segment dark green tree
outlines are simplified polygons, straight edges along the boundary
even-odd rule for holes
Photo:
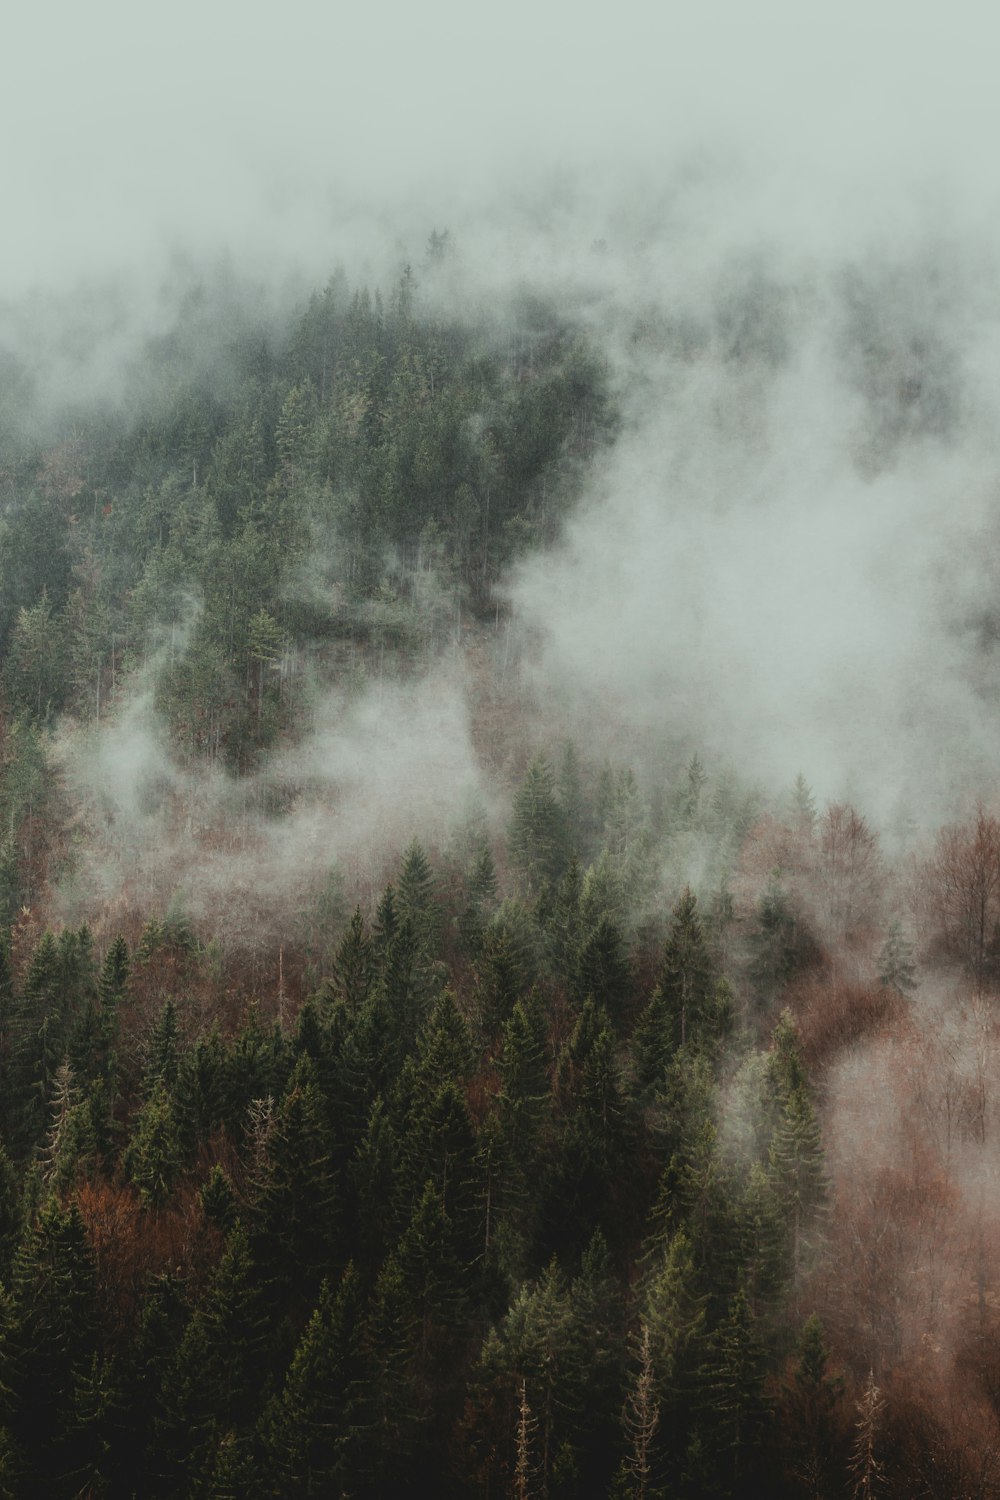
[[[675,907],[660,969],[659,986],[672,1018],[674,1046],[682,1047],[700,1038],[710,1009],[715,983],[696,899],[688,887]]]
[[[547,883],[555,883],[561,878],[566,862],[566,842],[563,815],[555,791],[555,780],[549,763],[541,754],[531,761],[514,799],[508,838],[511,857],[521,873],[529,891],[536,893]]]

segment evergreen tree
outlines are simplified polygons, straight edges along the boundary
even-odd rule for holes
[[[754,1457],[766,1414],[764,1391],[765,1364],[764,1354],[751,1304],[741,1288],[731,1298],[726,1316],[713,1335],[705,1370],[707,1403],[703,1414],[704,1436],[700,1445],[701,1453],[718,1475],[725,1493],[737,1497],[755,1488],[753,1468]]]
[[[770,1153],[770,1176],[787,1219],[793,1272],[798,1275],[813,1232],[825,1206],[827,1194],[821,1133],[811,1104],[804,1088],[799,1086],[790,1094],[772,1141]]]
[[[276,1112],[267,1138],[266,1161],[255,1204],[253,1246],[262,1277],[271,1284],[272,1296],[285,1296],[293,1286],[300,1293],[314,1296],[330,1268],[338,1241],[337,1196],[332,1157],[332,1144],[323,1103],[309,1058],[301,1057]]]
[[[396,888],[396,907],[401,919],[408,919],[420,948],[427,954],[435,949],[440,923],[440,913],[435,896],[435,880],[427,857],[419,841],[414,837],[405,853]]]
[[[181,1136],[174,1103],[164,1084],[159,1081],[133,1121],[129,1141],[122,1158],[126,1172],[139,1190],[144,1203],[151,1207],[160,1207],[168,1197],[182,1165]]]
[[[698,1039],[706,1018],[714,988],[710,961],[695,897],[687,888],[675,908],[660,970],[659,986],[671,1015],[675,1046],[682,1047]]]
[[[347,1174],[354,1204],[352,1248],[363,1268],[381,1264],[389,1247],[398,1235],[397,1206],[399,1199],[400,1150],[396,1133],[382,1098],[377,1096],[372,1106],[368,1123],[349,1164]]]
[[[146,1063],[144,1074],[144,1093],[150,1095],[160,1087],[167,1092],[172,1092],[177,1082],[180,1065],[181,1049],[176,1006],[174,1000],[168,999],[164,1004],[147,1046]]]
[[[227,1234],[235,1227],[238,1211],[236,1196],[231,1180],[220,1164],[216,1163],[202,1187],[199,1195],[203,1213],[208,1221]]]
[[[589,995],[612,1017],[620,1023],[628,1011],[631,993],[631,975],[623,935],[617,924],[605,915],[583,942],[577,962],[576,985],[577,997],[581,1002]]]
[[[521,873],[529,890],[536,893],[544,884],[557,882],[561,877],[566,861],[563,816],[555,791],[555,780],[550,766],[544,756],[538,755],[531,762],[515,796],[508,838],[511,856]]]
[[[813,1494],[823,1494],[831,1490],[839,1478],[841,1448],[838,1411],[843,1396],[844,1378],[830,1374],[828,1349],[821,1320],[813,1313],[803,1325],[797,1344],[797,1356],[792,1378],[785,1386],[779,1421],[782,1429],[788,1433],[789,1465],[792,1471]]]
[[[260,1425],[271,1492],[289,1497],[325,1497],[350,1490],[353,1473],[361,1369],[359,1340],[361,1311],[359,1277],[352,1264],[347,1267],[335,1295],[324,1280],[317,1304],[297,1346],[280,1392],[269,1404]]]
[[[51,1198],[42,1208],[15,1257],[8,1294],[0,1315],[0,1427],[6,1427],[26,1467],[19,1493],[27,1497],[68,1496],[77,1492],[74,1477],[85,1458],[88,1445],[76,1422],[76,1389],[90,1371],[99,1346],[94,1265],[77,1208],[63,1209]]]
[[[203,1297],[194,1310],[172,1360],[165,1373],[161,1387],[158,1444],[172,1493],[180,1481],[193,1488],[211,1473],[219,1447],[231,1431],[249,1423],[261,1396],[261,1373],[269,1340],[265,1311],[245,1232],[238,1226],[230,1236],[222,1258]]]
[[[350,1013],[356,1013],[369,995],[374,975],[374,955],[371,940],[366,934],[361,909],[357,907],[339,943],[333,962],[333,990],[345,1003]]]

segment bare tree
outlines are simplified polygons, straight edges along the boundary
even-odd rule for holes
[[[863,817],[851,805],[831,803],[820,820],[817,857],[818,892],[827,929],[834,941],[851,944],[856,940],[863,925],[872,923],[883,868],[877,838]]]
[[[639,1346],[640,1366],[633,1388],[629,1392],[623,1414],[623,1423],[628,1446],[623,1466],[631,1479],[633,1500],[647,1500],[651,1470],[651,1446],[659,1420],[659,1406],[654,1395],[654,1374],[648,1325],[643,1321]]]
[[[521,1383],[516,1434],[516,1459],[512,1492],[513,1500],[529,1500],[535,1493],[534,1482],[535,1466],[532,1460],[532,1440],[537,1429],[537,1421],[532,1414],[526,1393],[526,1383],[523,1378]]]
[[[985,987],[993,960],[1000,909],[1000,823],[980,808],[974,823],[945,828],[938,836],[936,853],[930,868],[932,902],[945,951],[964,965],[979,991]]]
[[[874,1373],[870,1369],[861,1399],[857,1404],[858,1416],[855,1441],[851,1452],[850,1471],[854,1483],[853,1494],[857,1500],[872,1500],[879,1492],[885,1477],[884,1465],[875,1457],[875,1448],[880,1436],[885,1401],[875,1380]]]

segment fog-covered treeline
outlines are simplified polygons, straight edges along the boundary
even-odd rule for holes
[[[262,317],[239,288],[189,289],[172,328],[139,348],[131,391],[10,412],[0,543],[3,669],[0,709],[0,1489],[11,1496],[720,1495],[996,1494],[999,1409],[994,1364],[1000,1213],[991,1163],[997,1132],[1000,832],[986,786],[975,804],[963,761],[947,825],[887,790],[881,826],[850,794],[826,799],[739,743],[692,748],[706,720],[676,674],[665,706],[634,701],[635,661],[593,652],[591,693],[538,611],[545,566],[558,578],[553,610],[600,609],[608,644],[621,638],[602,580],[587,593],[598,492],[650,438],[643,410],[686,379],[781,385],[790,294],[743,271],[718,283],[701,325],[628,318],[625,346],[590,303],[519,291],[487,307],[463,283],[460,252],[442,230],[386,290],[352,287],[340,272],[286,317]],[[899,347],[853,336],[866,403],[852,469],[876,485],[908,445],[951,440],[889,371]],[[634,658],[679,660],[692,635],[634,641]],[[693,532],[678,500],[676,545],[670,568]],[[760,443],[754,418],[720,443]]]

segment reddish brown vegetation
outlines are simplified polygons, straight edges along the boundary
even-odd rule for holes
[[[786,997],[797,1023],[803,1060],[812,1076],[822,1072],[847,1048],[891,1034],[898,1035],[907,1025],[908,1006],[899,992],[881,986],[851,981],[827,971],[806,975],[788,989]]]

